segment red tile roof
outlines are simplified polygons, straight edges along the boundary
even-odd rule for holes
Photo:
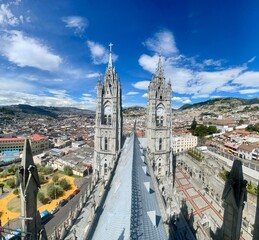
[[[41,139],[46,139],[46,137],[39,134],[32,134],[31,136],[31,140],[36,141],[43,140]]]
[[[0,141],[25,141],[25,138],[0,138]]]

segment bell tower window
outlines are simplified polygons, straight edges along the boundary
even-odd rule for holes
[[[161,107],[159,107],[156,112],[156,126],[161,127],[164,125],[164,109]]]
[[[162,138],[159,138],[159,150],[162,150],[162,140],[163,142]]]
[[[112,123],[111,119],[111,115],[112,111],[110,106],[108,105],[109,106],[105,106],[104,110],[104,114],[103,123],[105,125],[111,125]]]
[[[108,138],[106,136],[104,139],[104,150],[108,150]]]

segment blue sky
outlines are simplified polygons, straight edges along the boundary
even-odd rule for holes
[[[146,96],[148,84],[156,67],[159,52],[161,52],[165,71],[166,79],[171,81],[173,90],[172,101],[172,106],[177,108],[186,103],[194,103],[218,97],[235,97],[250,98],[259,97],[259,30],[258,26],[259,18],[259,1],[255,0],[223,1],[188,0],[184,1],[164,0],[127,0],[121,1],[79,0],[75,1],[71,0],[12,0],[6,1],[0,0],[0,105],[23,104],[55,106],[70,106],[89,109],[95,109],[95,88],[99,73],[103,79],[108,60],[109,42],[113,43],[113,58],[116,69],[121,81],[123,92],[123,106],[141,105],[146,106]]]

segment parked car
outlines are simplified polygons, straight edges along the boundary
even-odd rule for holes
[[[66,199],[61,200],[59,203],[60,208],[61,207],[67,204],[68,202],[68,200]]]
[[[16,228],[16,230],[12,230],[9,234],[5,236],[6,237],[2,239],[11,240],[20,240],[21,238],[21,228]]]
[[[79,193],[80,191],[80,189],[75,189],[77,190],[74,190],[73,194],[75,195]]]
[[[67,199],[67,200],[71,200],[75,195],[74,194],[70,194]]]
[[[42,223],[45,224],[52,218],[52,214],[47,210],[45,210],[40,214]]]
[[[60,208],[59,207],[58,205],[57,207],[53,208],[55,209],[52,209],[50,213],[53,215],[58,212]]]

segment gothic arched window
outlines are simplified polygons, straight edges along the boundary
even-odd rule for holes
[[[159,126],[160,127],[164,125],[164,109],[162,107],[158,107],[160,108],[157,108],[156,113],[156,126]]]
[[[108,150],[108,138],[106,136],[104,139],[104,150]]]
[[[112,110],[111,106],[108,105],[104,107],[104,115],[103,124],[107,125],[111,125],[111,118]]]
[[[104,163],[104,175],[108,174],[107,173],[107,169],[108,171],[107,167],[108,167],[107,163]]]
[[[162,150],[162,140],[163,142],[162,138],[159,138],[159,150]]]

